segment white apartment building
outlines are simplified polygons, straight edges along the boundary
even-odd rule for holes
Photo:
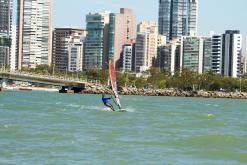
[[[77,34],[70,39],[72,40],[69,42],[68,49],[68,71],[73,72],[75,72],[82,71],[83,67],[83,44],[84,40]]]
[[[123,51],[123,71],[128,72],[132,71],[132,65],[133,49],[133,45],[131,44],[126,44],[125,46],[124,44]]]
[[[18,22],[17,28],[18,34],[17,41],[18,39],[17,51],[18,59],[18,69],[21,69],[23,67],[34,68],[38,65],[44,64],[49,65],[51,64],[51,53],[52,45],[51,24],[52,4],[52,0],[18,0],[18,14],[17,18]]]
[[[221,71],[222,67],[221,69],[222,57],[222,35],[212,35],[212,51],[211,64],[211,68],[214,73],[221,74]]]
[[[242,44],[242,36],[238,30],[227,30],[223,36],[223,41],[222,50],[223,48],[222,57],[222,75],[235,78],[239,76],[240,75],[241,65]]]

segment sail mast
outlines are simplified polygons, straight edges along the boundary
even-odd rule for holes
[[[121,109],[121,105],[117,89],[116,73],[114,63],[112,59],[110,59],[109,62],[109,74],[111,85],[115,98],[115,100],[119,108],[120,109]]]

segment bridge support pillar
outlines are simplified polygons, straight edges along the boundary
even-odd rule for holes
[[[7,81],[4,77],[0,82],[0,87],[1,87],[5,88],[7,83]]]

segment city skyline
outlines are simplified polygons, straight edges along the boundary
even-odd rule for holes
[[[58,27],[70,26],[74,26],[84,28],[86,27],[85,22],[85,16],[90,12],[101,12],[105,10],[117,13],[120,7],[132,8],[137,19],[137,23],[143,20],[151,20],[158,21],[158,0],[146,0],[141,9],[138,4],[142,2],[137,0],[136,1],[126,0],[123,5],[120,0],[103,0],[99,1],[73,0],[73,4],[69,1],[63,1],[53,0],[53,28]],[[240,30],[243,35],[246,36],[247,32],[245,29],[247,25],[244,21],[245,7],[247,3],[246,0],[238,0],[238,4],[233,1],[217,0],[219,1],[209,0],[206,1],[199,1],[199,7],[198,30],[198,35],[208,35],[210,31],[214,31],[217,33],[224,33],[225,30],[231,29],[235,29]],[[62,18],[71,18],[69,19],[60,19]],[[63,12],[67,10],[68,12]]]
[[[202,55],[201,47],[198,48],[198,59],[195,61],[196,65],[192,67],[184,62],[187,48],[182,48],[188,43],[188,48],[195,45],[195,41],[200,45],[204,45],[203,36],[208,36],[214,34],[210,31],[215,31],[215,34],[222,34],[226,31],[238,31],[240,34],[241,28],[233,27],[234,23],[231,22],[232,18],[225,15],[226,11],[231,11],[231,16],[234,17],[233,13],[238,13],[234,10],[237,6],[231,7],[232,11],[228,9],[226,3],[222,3],[220,7],[215,4],[209,8],[208,17],[213,14],[215,18],[207,21],[198,18],[198,13],[201,13],[198,8],[198,4],[199,0],[162,0],[158,1],[158,10],[153,10],[157,13],[155,19],[140,19],[138,15],[138,10],[133,9],[135,4],[140,6],[140,4],[133,3],[129,8],[120,8],[120,13],[115,12],[115,9],[119,9],[116,5],[122,4],[116,0],[107,7],[103,6],[109,3],[96,2],[91,9],[89,2],[83,7],[88,10],[86,14],[86,21],[83,20],[84,14],[77,13],[76,15],[71,11],[82,11],[81,6],[78,10],[74,7],[78,6],[76,0],[72,3],[66,5],[69,14],[65,16],[59,15],[59,19],[55,19],[58,11],[63,10],[63,6],[56,5],[57,1],[47,0],[42,0],[42,3],[38,0],[19,0],[17,4],[18,22],[17,61],[19,70],[22,66],[27,67],[34,68],[38,65],[45,64],[58,66],[54,59],[58,59],[57,54],[53,54],[53,60],[50,53],[56,47],[51,48],[51,30],[56,29],[70,27],[78,27],[82,30],[86,29],[87,33],[83,40],[80,36],[76,37],[83,47],[83,58],[78,60],[83,61],[83,69],[102,69],[106,68],[109,57],[113,58],[117,68],[121,70],[123,60],[121,52],[124,45],[129,44],[136,40],[135,51],[135,64],[137,65],[138,58],[143,59],[135,71],[140,72],[147,70],[151,67],[161,67],[156,64],[163,62],[156,60],[164,56],[170,56],[170,47],[164,47],[165,44],[174,43],[173,40],[182,37],[180,43],[180,67],[192,68],[192,70],[202,73],[204,70],[201,66],[215,61],[207,60],[209,54],[213,55],[211,49],[208,49],[212,43],[211,38],[205,42],[207,53]],[[229,20],[225,22],[232,24],[221,32],[214,29],[209,30],[197,35],[197,19],[209,25],[215,19],[219,22],[224,20],[217,17],[221,12]],[[242,50],[242,38],[240,45],[234,55],[238,60],[235,60],[234,69],[234,74],[231,73],[233,65],[225,61],[224,56],[220,57],[222,68],[223,70],[223,63],[226,67],[225,70],[230,74],[229,76],[237,77],[238,71],[236,71],[241,65],[240,57]],[[140,29],[145,29],[138,26],[139,32],[143,34],[134,35],[136,27],[140,21],[146,26],[145,22],[151,22],[158,28],[155,30],[147,29],[142,32]],[[64,42],[66,51],[70,44],[73,45],[66,37],[59,41],[55,42],[58,46]],[[62,63],[66,65],[59,69],[68,69],[69,54],[65,53]],[[146,2],[142,7],[142,17],[153,17],[146,9]],[[73,16],[82,16],[77,20],[81,25],[76,26],[70,22],[77,18]],[[190,37],[188,41],[184,40],[186,36],[197,36],[190,45]],[[159,34],[167,37],[166,42],[158,44],[161,40]],[[66,22],[67,25],[58,26],[53,24],[60,22]],[[211,9],[216,6],[218,10],[217,16]],[[229,54],[229,62],[231,63],[233,55]],[[162,47],[159,56],[158,55],[157,48]],[[241,17],[237,17],[233,20],[239,21]],[[79,55],[73,54],[73,60]],[[178,65],[179,58],[176,58],[176,65]],[[128,6],[130,2],[126,1],[125,6]],[[100,7],[99,11],[93,7]],[[191,52],[187,52],[189,59]],[[73,18],[71,19],[60,19],[60,18]],[[212,66],[206,66],[207,70]],[[229,48],[235,45],[230,44]],[[151,6],[149,11],[153,11]],[[51,6],[55,6],[52,10]],[[205,56],[205,60],[201,60]],[[215,23],[215,26],[220,25]],[[135,17],[137,16],[137,23]],[[229,75],[224,73],[227,77]],[[111,10],[112,6],[114,10]],[[226,45],[222,44],[222,47]]]

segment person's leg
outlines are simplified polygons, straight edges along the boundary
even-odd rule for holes
[[[113,111],[115,111],[114,107],[109,103],[104,104],[111,109]]]

